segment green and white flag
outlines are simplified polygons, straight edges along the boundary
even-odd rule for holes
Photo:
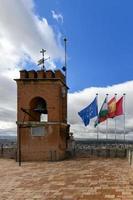
[[[99,112],[98,117],[96,121],[94,126],[96,127],[98,124],[104,121],[108,118],[108,110],[107,97],[106,97],[103,103]]]

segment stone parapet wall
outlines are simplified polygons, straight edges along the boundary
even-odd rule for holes
[[[16,148],[14,147],[3,147],[1,148],[0,149],[0,158],[7,158],[16,159]]]
[[[65,77],[63,73],[59,70],[51,71],[53,70],[46,70],[48,71],[42,70],[37,70],[39,71],[31,70],[29,71],[25,70],[21,70],[20,73],[20,79],[61,79],[64,83],[65,81]]]
[[[106,149],[100,148],[96,148],[92,147],[94,148],[78,148],[77,150],[77,148],[74,150],[75,154],[75,156],[80,157],[98,157],[113,158],[117,157],[121,158],[125,158],[127,154],[127,150],[123,148],[124,149],[116,148],[104,148]]]

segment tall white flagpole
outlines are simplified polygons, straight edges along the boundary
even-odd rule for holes
[[[116,144],[116,138],[117,140],[116,135],[116,116],[115,119],[115,146]],[[115,100],[116,102],[117,95],[115,92]]]
[[[106,120],[106,144],[107,146],[108,134],[108,117]],[[106,99],[107,103],[106,101],[108,107],[108,94],[106,94]]]
[[[98,123],[97,126],[97,143],[98,145],[99,134]],[[97,107],[98,105],[98,93],[96,93]]]
[[[126,94],[124,92],[123,96],[124,100],[124,148],[125,146],[125,138],[126,140],[125,135],[126,133],[125,128],[125,109],[126,111],[125,106],[125,98],[126,100],[125,96]]]

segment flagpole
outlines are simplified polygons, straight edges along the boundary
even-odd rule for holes
[[[115,146],[116,144],[116,116],[115,118]],[[116,102],[117,95],[115,92],[115,100]]]
[[[97,146],[98,146],[99,134],[98,124],[97,126]],[[96,93],[97,107],[98,105],[98,93]]]
[[[106,148],[107,146],[108,134],[108,117],[106,120]],[[106,94],[106,99],[108,104],[108,94]]]
[[[67,85],[67,55],[66,57],[67,51],[67,44],[66,46],[67,42],[67,38],[64,38],[64,42],[65,50],[65,61],[64,65],[65,69],[65,81]]]
[[[125,136],[125,132],[126,134],[125,129],[125,94],[126,96],[125,92],[123,95],[124,99],[124,148],[125,146],[125,138],[126,140]]]

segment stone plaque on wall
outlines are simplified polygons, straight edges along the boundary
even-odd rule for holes
[[[44,129],[46,128],[41,126],[39,127],[31,127],[31,135],[34,136],[45,136],[47,133],[46,129]]]

